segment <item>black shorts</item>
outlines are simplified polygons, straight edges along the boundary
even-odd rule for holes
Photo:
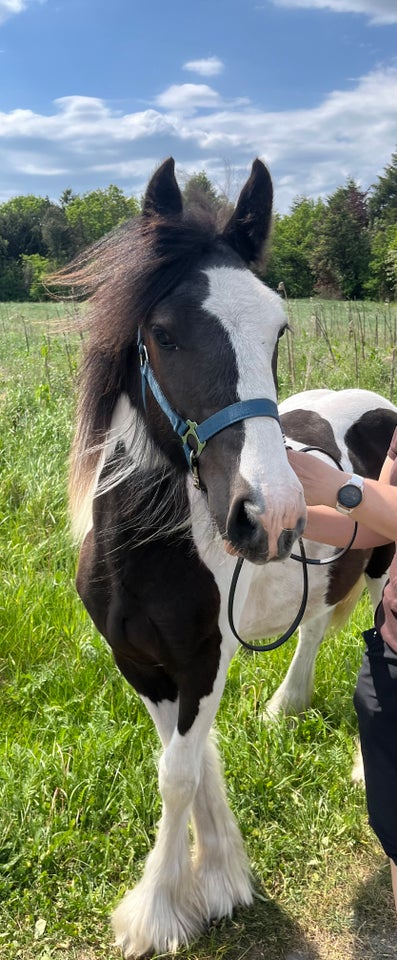
[[[397,864],[397,654],[383,640],[381,636],[374,628],[363,633],[367,645],[354,696],[354,703],[358,718],[364,767],[369,823],[376,834],[386,854]]]

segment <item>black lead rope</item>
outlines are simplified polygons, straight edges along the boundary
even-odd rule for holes
[[[306,608],[308,593],[308,574],[305,550],[302,539],[298,539],[301,553],[300,559],[303,565],[303,594],[301,604],[297,614],[293,622],[290,627],[282,636],[268,644],[251,644],[243,640],[236,631],[233,618],[233,609],[236,587],[243,562],[243,558],[238,558],[233,574],[229,592],[228,605],[228,611],[229,625],[235,637],[243,647],[252,652],[266,652],[274,650],[284,644],[292,635],[298,627],[302,619]]]
[[[238,558],[233,574],[230,587],[228,601],[228,615],[229,625],[235,637],[243,647],[251,652],[268,652],[278,648],[288,641],[300,624],[305,612],[308,596],[308,565],[314,565],[319,566],[333,563],[345,555],[351,547],[355,539],[358,526],[357,522],[354,522],[354,528],[352,536],[348,544],[337,553],[329,557],[321,559],[308,558],[301,538],[299,539],[300,555],[291,553],[290,558],[302,563],[303,585],[303,596],[298,612],[289,629],[277,639],[268,644],[251,644],[241,638],[235,628],[233,616],[233,609],[236,589],[244,558]],[[305,447],[302,452],[309,452],[315,450],[323,451],[318,447]],[[335,460],[336,466],[342,471],[340,464]],[[333,459],[332,455],[328,454]]]
[[[302,563],[309,565],[318,565],[318,566],[330,564],[338,560],[348,552],[354,542],[356,535],[358,526],[357,522],[354,522],[354,528],[352,536],[348,544],[337,553],[329,557],[319,559],[309,558],[305,555],[304,559],[301,551],[301,556],[291,553],[290,558]]]

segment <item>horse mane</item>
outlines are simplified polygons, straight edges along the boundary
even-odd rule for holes
[[[128,221],[82,253],[69,265],[51,277],[51,283],[68,291],[69,296],[87,300],[82,326],[87,335],[84,344],[84,355],[79,374],[76,427],[70,458],[69,496],[71,512],[82,532],[93,495],[113,413],[118,399],[131,381],[138,327],[145,322],[156,305],[177,286],[184,276],[202,257],[210,254],[221,242],[215,211],[200,204],[174,217],[142,214]]]

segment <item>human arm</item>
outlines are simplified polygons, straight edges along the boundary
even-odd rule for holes
[[[288,450],[289,461],[302,482],[308,509],[308,520],[305,532],[306,538],[340,547],[345,545],[352,535],[354,520],[359,524],[354,544],[356,548],[372,547],[397,540],[397,488],[390,485],[390,475],[393,463],[391,457],[386,457],[378,480],[366,479],[363,501],[355,508],[350,516],[343,516],[336,511],[335,506],[340,487],[350,479],[351,474],[342,472],[312,455],[298,451]]]

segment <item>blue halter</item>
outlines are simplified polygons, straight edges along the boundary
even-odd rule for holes
[[[146,385],[148,385],[158,404],[169,420],[176,434],[180,437],[188,464],[192,472],[195,485],[200,486],[197,464],[197,460],[209,439],[232,424],[248,418],[259,417],[271,417],[280,423],[277,404],[268,398],[261,398],[237,402],[227,406],[199,424],[189,419],[183,419],[170,405],[155,377],[150,365],[148,353],[142,338],[141,330],[139,328],[137,342],[139,354],[143,401],[146,409]],[[188,442],[193,440],[194,447]]]

